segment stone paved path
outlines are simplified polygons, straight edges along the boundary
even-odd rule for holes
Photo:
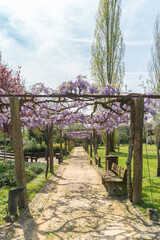
[[[101,182],[101,178],[93,166],[89,165],[89,158],[82,148],[78,146],[74,151],[62,175],[45,206],[45,207],[39,217],[33,221],[33,227],[28,236],[26,229],[20,232],[20,228],[15,229],[15,232],[11,239],[26,239],[30,240],[47,239],[73,239],[81,240],[85,239],[90,240],[108,239],[110,240],[133,239],[159,239],[157,233],[146,227],[134,228],[134,224],[128,221],[128,217],[123,209],[119,206],[118,201],[108,197],[105,189]]]

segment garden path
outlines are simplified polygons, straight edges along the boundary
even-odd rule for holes
[[[57,239],[92,240],[107,239],[111,240],[132,239],[160,239],[160,235],[158,238],[158,229],[148,224],[140,214],[140,217],[134,207],[126,213],[126,209],[123,204],[119,201],[108,196],[106,190],[102,184],[100,176],[94,166],[89,165],[90,158],[88,156],[81,147],[77,147],[69,158],[68,163],[63,166],[62,175],[58,181],[56,186],[50,194],[48,201],[46,201],[45,207],[38,217],[33,220],[32,228],[27,230],[27,225],[24,229],[22,226],[17,226],[11,238],[11,234],[9,239],[26,239],[30,240]],[[28,224],[29,218],[25,222]]]

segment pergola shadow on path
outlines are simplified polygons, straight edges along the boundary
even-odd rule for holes
[[[112,198],[108,196],[106,190],[102,184],[100,175],[99,175],[94,166],[89,164],[90,160],[88,154],[84,151],[82,147],[76,147],[68,159],[64,161],[55,176],[52,177],[47,184],[35,198],[30,205],[28,212],[27,212],[21,216],[17,223],[14,224],[10,233],[10,239],[32,239],[36,240],[41,239],[115,239],[158,239],[159,230],[149,222],[141,215],[139,213],[137,209],[128,205],[128,211],[123,203],[117,199]]]

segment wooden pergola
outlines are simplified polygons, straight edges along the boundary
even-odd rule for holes
[[[68,98],[72,101],[80,100],[87,101],[95,101],[95,103],[97,99],[105,99],[109,98],[122,103],[123,104],[129,102],[133,103],[129,106],[131,107],[130,122],[130,141],[128,155],[127,164],[129,196],[129,199],[136,203],[141,202],[142,186],[142,166],[143,162],[142,155],[143,126],[144,106],[144,98],[160,99],[160,95],[133,94],[121,95],[101,95],[81,94],[83,95],[75,94],[68,93],[64,95],[62,94],[41,95],[23,94],[20,95],[16,94],[4,94],[0,95],[0,97],[10,97],[11,117],[12,129],[13,145],[15,157],[16,177],[17,187],[26,186],[25,175],[25,170],[23,149],[21,128],[20,117],[20,99],[31,99],[38,98],[42,98],[53,99],[50,101],[57,102],[65,102]],[[19,207],[27,207],[27,194],[25,189],[20,195],[19,200]],[[132,188],[131,175],[131,165],[132,153],[134,149],[134,163],[133,168],[134,172],[133,177],[133,186]],[[133,196],[131,195],[133,191]]]

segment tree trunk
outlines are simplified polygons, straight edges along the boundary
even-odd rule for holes
[[[110,133],[109,135],[107,131],[106,134],[106,141],[105,145],[106,143],[105,150],[105,169],[107,172],[107,156],[109,155],[110,145]]]
[[[135,124],[135,106],[134,101],[132,105],[131,104],[130,120],[130,135],[129,142],[128,155],[126,164],[127,166],[127,177],[128,193],[128,197],[130,201],[132,201],[133,193],[132,183],[131,174],[131,167],[132,157],[134,144],[134,140]]]
[[[20,112],[20,103],[18,98],[16,97],[12,97],[10,98],[11,116],[12,132],[13,142],[13,146],[15,158],[15,162],[16,178],[16,183],[17,187],[27,186],[26,185],[25,164],[25,162],[23,150],[22,133],[21,131]],[[27,192],[25,188],[19,195],[18,199],[18,203],[19,207],[23,208],[27,207]]]
[[[133,182],[133,202],[135,203],[139,203],[141,202],[142,188],[142,178],[143,160],[143,152],[142,154],[143,146],[143,127],[144,109],[144,99],[141,97],[139,97],[139,98],[135,100],[135,129],[134,148],[134,155]]]
[[[49,128],[49,151],[50,165],[50,171],[53,175],[54,171],[54,161],[53,160],[54,156],[53,141],[53,124],[51,124],[51,126]]]

